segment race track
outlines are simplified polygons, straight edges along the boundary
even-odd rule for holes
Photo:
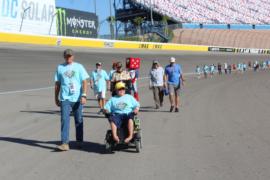
[[[270,71],[250,72],[243,74],[238,74],[215,76],[211,79],[197,79],[191,75],[186,76],[186,83],[181,95],[182,105],[179,113],[169,113],[168,97],[164,108],[155,111],[153,104],[152,94],[148,88],[148,80],[146,79],[152,60],[158,59],[162,65],[166,65],[170,56],[175,56],[178,63],[182,64],[184,73],[189,73],[194,71],[196,65],[224,62],[230,62],[265,60],[270,57],[262,55],[242,55],[215,53],[168,52],[125,50],[98,50],[76,49],[76,60],[84,65],[88,71],[93,70],[97,61],[104,63],[104,69],[109,70],[112,60],[123,60],[128,56],[137,56],[143,59],[140,74],[142,78],[140,82],[141,114],[143,133],[143,148],[140,154],[129,151],[118,151],[113,154],[105,154],[104,147],[104,140],[105,132],[109,127],[106,119],[97,114],[97,104],[93,97],[93,92],[89,90],[90,96],[84,111],[85,129],[85,144],[82,150],[73,148],[67,152],[56,152],[55,148],[60,138],[60,121],[59,110],[54,103],[53,77],[56,66],[63,61],[62,56],[63,48],[41,47],[1,44],[0,49],[0,163],[0,180],[69,180],[73,179],[82,180],[180,180],[270,180],[270,150],[270,113],[269,109],[270,105]],[[74,124],[72,120],[70,139],[74,142]],[[70,147],[74,147],[73,142]]]

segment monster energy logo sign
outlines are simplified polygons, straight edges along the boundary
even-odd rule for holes
[[[57,34],[60,35],[66,35],[67,33],[66,18],[66,10],[62,9],[57,9],[57,22],[56,20],[57,26]]]
[[[97,37],[97,16],[92,13],[88,13],[74,10],[59,8],[57,8],[57,31],[58,35],[69,36],[90,37]]]

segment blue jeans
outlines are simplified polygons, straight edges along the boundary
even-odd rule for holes
[[[63,101],[61,101],[61,139],[62,143],[69,143],[69,138],[70,120],[70,110],[72,109],[74,115],[76,131],[76,141],[82,142],[83,140],[83,118],[82,111],[83,107],[80,102],[71,102],[67,100]]]

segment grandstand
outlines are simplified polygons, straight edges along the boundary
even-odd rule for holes
[[[125,32],[129,31],[128,27],[132,30],[136,29],[134,24],[132,24],[132,20],[138,16],[143,17],[144,21],[141,25],[144,33],[150,33],[159,26],[159,32],[164,32],[164,29],[169,27],[174,36],[170,41],[174,43],[190,44],[216,46],[240,47],[245,48],[270,48],[270,40],[269,36],[270,32],[270,5],[269,0],[185,0],[117,0],[123,2],[123,7],[125,8],[116,9],[116,20],[124,24]],[[166,16],[168,18],[168,22],[166,26],[161,23],[161,19]],[[153,13],[152,17],[150,17],[150,13]]]
[[[166,15],[179,22],[201,23],[210,24],[270,24],[270,4],[268,0],[210,0],[132,0],[135,2],[143,5],[148,8],[153,8],[153,10],[164,15]]]

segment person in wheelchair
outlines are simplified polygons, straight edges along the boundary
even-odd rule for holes
[[[122,82],[118,82],[115,86],[115,87],[117,94],[117,95],[113,97],[112,96],[106,104],[104,108],[104,112],[105,114],[109,114],[108,119],[111,127],[112,133],[113,138],[116,143],[120,143],[120,140],[117,134],[117,129],[121,127],[123,124],[128,126],[127,127],[128,131],[128,135],[124,141],[125,143],[129,143],[132,139],[133,137],[134,125],[133,120],[134,116],[138,114],[140,105],[132,95],[126,94],[125,93],[126,88],[124,83]]]

